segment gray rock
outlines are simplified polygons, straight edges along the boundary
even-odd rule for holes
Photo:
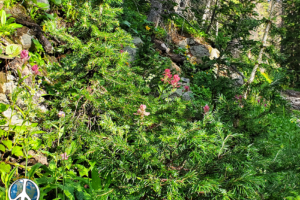
[[[191,46],[190,48],[192,55],[198,58],[200,58],[206,56],[210,56],[210,54],[207,48],[203,45],[198,45],[196,46]]]
[[[182,48],[186,48],[186,47],[188,44],[188,39],[184,39],[184,40],[179,41],[178,46],[180,46]]]
[[[162,42],[161,46],[164,50],[165,48],[165,50],[168,54],[170,51],[170,49],[163,43]]]
[[[191,45],[195,44],[195,40],[192,38],[188,38],[187,41],[188,44]]]
[[[28,17],[27,12],[25,7],[24,7],[20,4],[16,4],[15,6],[11,8],[6,10],[7,12],[7,14],[12,14],[12,16],[16,18],[20,18],[24,20],[25,19]]]
[[[232,73],[230,76],[232,79],[236,81],[236,84],[240,86],[244,84],[244,80],[242,76],[237,73]]]
[[[141,39],[140,37],[133,37],[133,40],[132,41],[137,48],[138,46],[138,48],[142,46],[144,43]]]
[[[192,92],[191,91],[187,91],[189,92],[185,92],[182,96],[182,99],[188,101],[192,100],[191,99]]]
[[[0,103],[9,104],[9,102],[5,94],[0,93]]]
[[[5,92],[10,94],[10,93],[14,92],[13,91],[16,87],[15,83],[13,82],[7,82],[9,83],[4,83],[6,90]]]
[[[283,92],[282,91],[282,96],[288,101],[289,101],[293,109],[298,110],[300,110],[300,92],[292,90],[287,90]]]
[[[137,50],[137,48],[132,48],[133,47],[127,46],[123,48],[123,50],[128,52],[130,57],[129,59],[129,63],[130,62],[134,61],[136,56]],[[133,37],[132,43],[133,42],[135,46],[136,47],[140,48],[138,47],[140,47],[145,43],[138,37]]]
[[[20,125],[22,124],[24,120],[22,119],[21,119],[20,115],[16,113],[16,111],[11,112],[13,111],[9,108],[9,109],[3,112],[2,114],[9,120],[11,117],[11,125]],[[6,127],[8,124],[7,122]]]
[[[190,82],[190,79],[182,77],[181,76],[181,81],[188,83]]]
[[[23,47],[23,49],[29,49],[30,48],[32,44],[32,40],[30,39],[32,39],[30,35],[26,34],[25,34],[21,36],[21,43]]]
[[[176,70],[176,71],[180,76],[181,72],[181,68],[173,62],[171,64],[171,68]]]
[[[12,75],[8,74],[10,75],[7,75],[7,80],[8,82],[16,80],[16,78]]]
[[[128,52],[130,57],[129,59],[129,63],[130,62],[134,61],[136,56],[137,50],[136,48],[128,47],[128,46],[123,49],[123,50]]]
[[[41,112],[45,113],[47,110],[48,112],[48,110],[45,105],[38,105],[38,107],[37,107]]]

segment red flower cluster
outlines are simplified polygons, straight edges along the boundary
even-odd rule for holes
[[[203,107],[204,113],[204,114],[208,113],[210,108],[209,107],[207,104]]]
[[[177,83],[181,80],[180,79],[179,75],[174,75],[172,80],[172,75],[170,69],[165,69],[164,77],[165,78],[161,79],[164,83],[168,83],[172,85],[173,87],[174,88],[179,87],[179,83]]]
[[[35,66],[31,66],[33,67],[31,68],[35,75],[38,75],[39,73],[38,69],[39,69],[37,65],[33,65]]]
[[[183,92],[187,92],[190,91],[190,87],[188,86],[184,86],[184,88]]]
[[[22,50],[20,55],[20,59],[21,58],[23,62],[25,62],[30,59],[29,54],[30,53],[26,50]]]

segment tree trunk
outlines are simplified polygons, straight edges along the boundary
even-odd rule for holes
[[[212,0],[207,0],[206,8],[205,9],[202,19],[202,24],[204,24],[208,17],[210,9],[210,5]]]
[[[217,7],[218,3],[219,0],[216,0],[215,7],[213,11],[210,23],[206,31],[206,33],[207,35],[212,25],[216,14],[216,10],[218,6]]]
[[[251,73],[250,77],[248,81],[249,85],[254,81],[255,75],[257,70],[259,66],[262,61],[262,57],[266,44],[266,42],[269,30],[271,26],[271,21],[272,13],[274,8],[275,2],[276,1],[272,0],[271,5],[270,11],[269,20],[266,26],[264,34],[262,41],[262,46],[260,50],[260,52],[259,54],[257,63],[254,67]]]
[[[269,14],[269,20],[267,24],[265,29],[263,38],[262,39],[262,46],[260,50],[257,62],[254,67],[251,73],[249,80],[247,81],[247,85],[248,85],[247,89],[244,95],[245,100],[246,99],[249,92],[250,86],[251,84],[254,80],[256,72],[259,66],[262,61],[262,58],[263,54],[266,44],[266,42],[269,30],[270,30],[271,24],[272,23],[271,21],[272,13],[274,9],[274,6],[276,2],[276,0],[271,0],[271,6]]]
[[[155,27],[157,27],[159,23],[162,11],[162,0],[151,0],[151,5],[150,14],[149,12],[147,20],[153,22]]]

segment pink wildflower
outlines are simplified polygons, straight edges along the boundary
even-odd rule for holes
[[[265,108],[267,105],[268,104],[264,104]]]
[[[123,53],[124,51],[125,50],[120,50],[120,53]]]
[[[38,66],[37,65],[33,65],[31,69],[34,71],[37,71],[38,70]]]
[[[122,49],[124,47],[122,43],[121,46]]]
[[[174,87],[172,88],[179,87],[178,83],[180,79],[180,78],[178,75],[174,75],[173,80],[171,81],[171,85]]]
[[[210,111],[208,110],[210,109],[208,105],[207,104],[203,107],[204,111],[204,115],[205,114]]]
[[[60,155],[62,158],[62,160],[68,160],[69,155],[68,157],[67,154],[68,153],[64,153]]]
[[[170,69],[165,69],[165,73],[163,74],[164,76],[163,80],[162,78],[161,80],[165,83],[170,83],[169,79],[173,78],[172,77],[172,75]]]
[[[187,91],[185,92],[189,91],[190,91],[190,90],[189,86],[184,86],[184,91]]]
[[[139,109],[136,111],[138,112],[133,114],[136,115],[140,115],[142,119],[145,115],[146,116],[150,115],[150,112],[146,112],[146,105],[142,104],[141,104]]]
[[[260,103],[260,99],[258,99],[257,102]]]
[[[39,69],[37,65],[33,65],[35,66],[31,66],[33,67],[31,68],[35,75],[36,75],[40,74],[38,70]]]
[[[65,113],[63,111],[59,111],[58,116],[59,117],[65,117]]]
[[[242,95],[237,96],[239,95],[235,95],[235,97],[237,100],[241,100],[242,99]]]
[[[27,50],[22,50],[20,54],[20,57],[24,63],[25,62],[28,60],[29,60],[30,57],[28,57],[29,53]]]

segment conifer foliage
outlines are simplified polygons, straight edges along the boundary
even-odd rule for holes
[[[80,200],[134,199],[139,200],[246,199],[296,199],[300,197],[299,155],[300,131],[297,121],[300,112],[293,111],[279,93],[287,85],[285,68],[297,70],[297,43],[294,47],[292,42],[298,41],[296,35],[300,29],[296,27],[297,11],[292,11],[292,6],[300,6],[298,1],[284,1],[287,15],[284,19],[284,32],[277,32],[270,28],[273,34],[285,34],[282,43],[286,49],[280,54],[278,48],[271,43],[265,46],[258,40],[251,40],[251,31],[274,23],[273,19],[258,19],[254,5],[264,1],[224,0],[211,1],[200,14],[195,11],[199,3],[188,9],[189,2],[129,0],[108,0],[98,1],[64,0],[51,2],[51,15],[33,5],[32,18],[43,26],[44,35],[56,41],[54,51],[58,61],[45,64],[47,56],[42,47],[33,50],[20,52],[20,58],[32,65],[32,88],[21,83],[26,79],[19,73],[19,88],[12,98],[10,108],[14,108],[18,95],[25,93],[28,105],[18,109],[31,125],[25,123],[0,132],[0,150],[1,154],[0,165],[1,178],[0,185],[0,198],[7,199],[8,185],[21,174],[37,183],[41,192],[41,200],[59,199]],[[187,37],[201,39],[206,47],[210,43],[221,52],[218,58],[203,57],[200,62],[190,62],[190,46],[178,47],[172,39],[172,31]],[[46,91],[45,97],[48,111],[44,113],[32,108],[32,92],[37,83]],[[47,164],[38,163],[34,165],[28,162],[28,150],[33,150],[47,156]],[[8,160],[18,157],[27,163],[16,167]],[[169,53],[185,59],[180,62],[172,64]],[[234,73],[241,76],[244,84],[239,84],[229,76]],[[133,49],[133,37],[138,37],[142,42],[138,49]],[[174,92],[189,93],[189,99],[174,96]],[[154,42],[158,40],[170,49],[162,51]],[[258,69],[252,81],[246,84],[254,67]],[[186,5],[180,13],[175,13],[174,6]],[[279,57],[283,59],[284,66],[278,67]],[[190,85],[182,85],[187,76],[190,81]],[[0,103],[0,111],[5,111],[8,107]],[[130,55],[131,50],[136,52],[134,59]],[[161,7],[155,11],[154,7],[161,3]],[[293,34],[286,34],[293,29]]]

